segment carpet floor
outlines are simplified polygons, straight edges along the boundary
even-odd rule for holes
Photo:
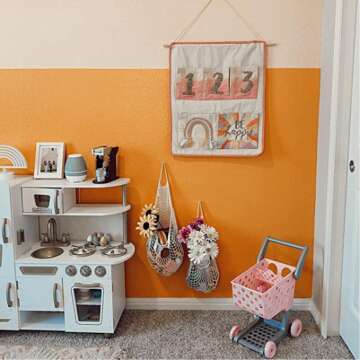
[[[116,333],[113,337],[108,339],[100,334],[89,334],[35,331],[5,332],[0,332],[0,359],[140,359],[256,359],[261,357],[255,353],[231,342],[228,335],[230,329],[235,323],[243,327],[252,319],[251,315],[241,311],[134,311],[127,310],[123,314]],[[299,338],[286,338],[279,344],[276,358],[287,359],[351,359],[351,355],[340,337],[334,337],[325,339],[321,337],[312,317],[309,312],[292,312],[291,318],[299,317],[303,322],[304,331]]]

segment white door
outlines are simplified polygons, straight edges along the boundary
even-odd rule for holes
[[[59,268],[52,266],[25,266],[17,266],[17,275],[19,304],[19,311],[52,311],[56,312],[63,311],[63,301],[62,280]]]
[[[360,215],[360,131],[359,120],[360,122],[359,104],[360,100],[359,83],[359,43],[360,39],[359,34],[359,10],[356,36],[355,55],[353,81],[350,139],[349,148],[347,194],[343,261],[342,284],[341,307],[340,333],[355,358],[360,358],[360,307],[359,303],[360,291],[359,285],[360,281],[359,272],[359,266],[360,258],[359,251],[360,233],[359,229]]]

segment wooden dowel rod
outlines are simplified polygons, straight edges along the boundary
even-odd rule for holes
[[[274,47],[279,45],[276,43],[268,43],[267,42],[266,47]],[[172,45],[170,44],[164,44],[163,47],[166,48],[171,48]],[[200,42],[199,45],[201,44]]]

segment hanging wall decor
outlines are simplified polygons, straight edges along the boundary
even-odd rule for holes
[[[172,43],[170,47],[171,97],[172,129],[172,152],[176,155],[250,156],[260,155],[263,151],[264,123],[265,54],[265,41],[252,41],[251,42],[187,43]]]

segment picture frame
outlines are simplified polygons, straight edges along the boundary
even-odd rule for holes
[[[60,179],[64,178],[64,171],[65,149],[65,144],[61,142],[37,142],[36,145],[36,153],[35,160],[34,179]]]

